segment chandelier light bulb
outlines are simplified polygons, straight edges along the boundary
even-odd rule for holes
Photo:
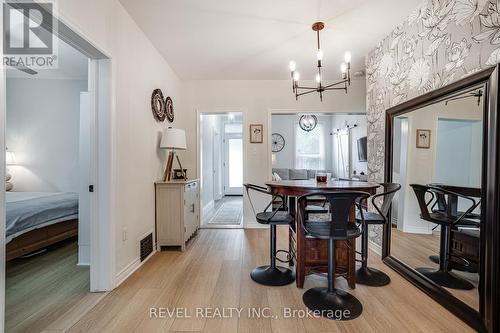
[[[316,36],[315,48],[310,51],[316,52],[316,70],[314,71],[316,84],[312,80],[312,84],[304,85],[299,84],[299,73],[296,71],[297,67],[295,61],[289,61],[289,65],[292,90],[296,101],[300,96],[312,93],[318,93],[321,103],[325,93],[335,90],[343,90],[346,94],[351,83],[351,53],[348,51],[344,53],[344,61],[340,67],[341,72],[340,79],[333,82],[332,83],[330,78],[326,78],[323,82],[322,73],[324,73],[323,66],[324,54],[320,44],[320,34],[325,27],[325,23],[320,21],[312,23],[312,29]],[[313,115],[303,115],[300,119],[300,127],[305,131],[310,131],[317,125],[317,117]]]
[[[340,67],[342,73],[345,74],[347,71],[347,67],[346,63],[342,63]]]
[[[320,61],[323,59],[323,52],[322,50],[318,50],[317,53],[317,60]]]
[[[347,51],[344,56],[344,59],[346,63],[350,63],[351,61],[351,57],[352,59],[351,53]]]

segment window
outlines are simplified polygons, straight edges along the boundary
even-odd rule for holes
[[[296,134],[295,137],[295,168],[300,169],[325,170],[325,145],[324,126],[322,123],[318,123],[315,129],[309,132],[302,130],[297,122],[295,129]]]

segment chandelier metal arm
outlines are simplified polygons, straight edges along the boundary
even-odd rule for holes
[[[312,87],[300,86],[296,86],[296,89],[307,89],[318,90],[318,87]]]
[[[290,62],[290,67],[292,82],[292,90],[295,95],[296,99],[300,96],[316,92],[318,93],[321,101],[323,100],[323,91],[334,90],[344,90],[347,94],[348,87],[350,86],[351,78],[350,72],[351,66],[351,55],[347,51],[344,57],[345,62],[341,66],[341,73],[342,71],[341,81],[335,82],[328,85],[323,85],[322,74],[322,67],[323,53],[320,42],[320,32],[325,26],[323,22],[315,22],[312,26],[313,31],[316,33],[317,51],[317,68],[316,81],[318,85],[316,87],[300,86],[299,81],[300,76],[298,72],[296,72],[296,63],[293,61]],[[338,87],[343,84],[343,87]]]
[[[311,89],[311,90],[299,93],[296,93],[296,97],[297,97],[308,94],[315,92],[319,91],[318,90],[317,88],[313,88],[315,89]]]
[[[346,80],[339,81],[328,85],[323,87],[325,89],[326,89],[337,86],[341,84],[347,84],[345,83],[349,84],[350,83],[348,79],[344,79]],[[342,89],[344,89],[343,87]]]

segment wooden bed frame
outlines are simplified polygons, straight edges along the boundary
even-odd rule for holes
[[[8,261],[49,246],[56,243],[75,236],[78,235],[78,219],[73,219],[30,231],[15,238],[6,245],[6,260]]]

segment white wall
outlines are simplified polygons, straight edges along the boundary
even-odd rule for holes
[[[38,191],[43,192],[64,191],[79,192],[79,142],[80,92],[87,90],[87,80],[65,80],[21,79],[7,78],[6,106],[7,114],[6,143],[10,151],[15,152],[17,165],[8,167],[13,177],[14,191]]]
[[[323,140],[325,145],[326,170],[334,171],[334,176],[338,177],[337,166],[337,161],[340,157],[334,138],[331,132],[338,128],[345,128],[346,121],[350,125],[356,124],[359,125],[351,130],[351,141],[350,143],[352,155],[351,163],[358,174],[363,171],[366,175],[366,162],[359,162],[357,152],[357,139],[367,135],[366,115],[328,114],[317,115],[319,122],[324,124],[325,128]],[[299,115],[286,115],[274,114],[272,117],[272,133],[276,132],[282,135],[285,140],[285,145],[282,151],[275,153],[276,159],[276,163],[272,166],[275,168],[295,168],[295,132],[299,119]]]
[[[244,182],[263,184],[270,179],[271,159],[271,149],[269,144],[270,132],[271,113],[288,112],[365,112],[365,80],[354,80],[348,94],[341,92],[330,92],[325,95],[322,104],[316,94],[301,97],[298,102],[290,91],[290,81],[231,81],[227,80],[213,81],[184,81],[182,90],[185,113],[179,118],[179,126],[186,129],[188,133],[193,133],[188,138],[188,150],[180,153],[187,168],[191,170],[197,170],[196,151],[196,110],[204,112],[219,110],[240,111],[244,112],[245,164]],[[250,144],[248,138],[248,124],[264,124],[264,144]],[[251,210],[245,199],[244,208],[245,218],[243,223],[247,226],[251,224],[255,225]],[[260,208],[264,202],[264,198],[256,202]]]
[[[201,200],[202,207],[206,210],[211,207],[212,207],[215,199],[214,196],[215,187],[214,178],[214,172],[216,167],[214,159],[214,150],[216,146],[220,149],[221,141],[216,139],[221,137],[220,128],[220,117],[216,115],[203,115],[200,123],[201,147],[201,171],[202,169],[201,177],[202,181],[201,186]]]
[[[178,77],[117,0],[65,0],[58,2],[58,8],[62,19],[109,55],[112,61],[112,87],[113,91],[111,112],[114,120],[111,130],[113,134],[113,157],[115,183],[113,190],[114,207],[112,216],[115,227],[115,272],[120,275],[139,263],[139,240],[154,229],[155,209],[154,182],[162,177],[165,152],[158,150],[161,130],[167,126],[167,122],[159,123],[154,120],[150,106],[151,93],[156,88],[161,88],[165,96],[172,96],[176,116],[173,127],[183,127],[178,124],[185,116],[180,94],[180,81]],[[127,240],[122,240],[122,232],[126,227],[127,233]],[[190,150],[194,145],[194,141],[190,140]]]

